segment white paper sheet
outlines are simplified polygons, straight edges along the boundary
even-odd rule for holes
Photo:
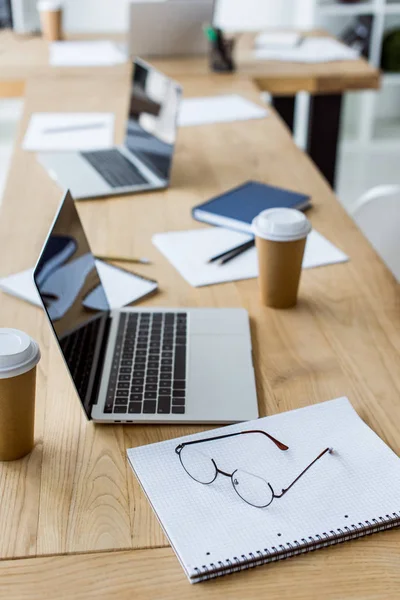
[[[313,63],[352,60],[358,58],[359,52],[333,39],[326,37],[312,37],[305,38],[301,44],[293,48],[257,48],[254,52],[254,58],[259,59],[306,63]]]
[[[292,48],[296,46],[301,42],[302,36],[300,33],[288,31],[289,32],[281,31],[267,31],[266,32],[262,32],[257,35],[254,41],[255,47],[260,48],[266,47],[267,48]]]
[[[51,66],[59,66],[64,67],[75,66],[110,66],[126,62],[127,58],[126,54],[116,43],[106,40],[100,40],[98,41],[63,41],[52,42],[49,47],[49,61]]]
[[[22,144],[23,149],[29,151],[79,151],[108,148],[113,145],[114,137],[114,114],[110,113],[34,113],[31,118]]]
[[[188,577],[193,581],[212,576],[219,566],[229,573],[233,567],[246,569],[246,560],[270,561],[279,558],[280,551],[307,550],[310,540],[334,543],[336,535],[347,531],[349,536],[362,534],[362,525],[381,525],[398,517],[400,490],[400,459],[359,417],[346,397],[338,399],[240,424],[162,442],[129,449],[128,458]],[[333,453],[323,455],[283,497],[277,498],[266,508],[257,508],[244,502],[235,491],[230,478],[219,474],[213,483],[204,486],[187,475],[175,450],[180,443],[250,430],[263,430],[290,448],[282,452],[263,434],[248,434],[186,447],[187,464],[208,466],[212,459],[223,472],[231,474],[237,469],[242,470],[237,483],[245,485],[243,471],[265,479],[278,495],[327,447],[333,448]],[[202,453],[195,457],[194,451]]]
[[[221,266],[215,263],[210,264],[206,263],[210,258],[251,239],[249,235],[230,230],[217,227],[155,234],[152,239],[153,243],[166,257],[190,285],[197,287],[231,281],[254,278],[258,276],[257,250],[253,247],[226,264]],[[308,237],[303,263],[303,269],[347,261],[349,257],[336,247],[319,233],[313,230]]]
[[[188,126],[227,122],[265,118],[268,114],[268,110],[236,94],[229,94],[217,96],[192,98],[184,99],[181,106],[178,119],[179,126]]]
[[[145,280],[133,274],[115,267],[100,260],[96,260],[96,265],[111,309],[122,307],[136,301],[157,289],[157,283]],[[37,306],[41,306],[40,299],[33,281],[33,269],[28,269],[1,279],[0,280],[0,289],[10,294]],[[96,303],[96,294],[94,292],[86,298],[86,302],[93,307]]]

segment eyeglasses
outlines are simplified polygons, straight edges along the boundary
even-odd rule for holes
[[[230,478],[234,489],[241,499],[252,506],[259,508],[264,508],[270,505],[274,499],[283,497],[302,476],[325,454],[334,452],[332,448],[325,448],[287,487],[282,489],[280,494],[276,494],[268,481],[259,476],[237,468],[231,474],[219,469],[214,459],[193,448],[194,445],[200,444],[247,434],[262,434],[268,438],[283,452],[290,448],[262,430],[249,430],[240,432],[183,443],[178,445],[174,450],[178,455],[183,468],[190,477],[199,483],[209,485],[214,482],[219,474]]]

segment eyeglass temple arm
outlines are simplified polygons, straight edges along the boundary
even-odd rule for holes
[[[275,494],[275,492],[273,492],[274,497],[276,498],[280,498],[289,491],[289,490],[319,459],[327,453],[333,453],[333,449],[331,448],[327,448],[319,454],[298,476],[287,488],[283,489],[281,494]]]
[[[174,449],[178,454],[182,448],[187,445],[196,444],[200,444],[198,443],[213,441],[245,434],[258,433],[262,434],[269,438],[279,449],[284,451],[288,450],[288,446],[287,446],[276,439],[269,434],[261,430],[249,430],[240,432],[237,433],[227,434],[220,436],[206,438],[199,440],[192,441],[181,444]]]

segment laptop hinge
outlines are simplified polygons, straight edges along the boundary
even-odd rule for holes
[[[108,342],[109,334],[112,321],[112,317],[108,316],[105,322],[100,351],[98,359],[90,400],[90,410],[98,401],[99,392],[100,388],[102,375]]]

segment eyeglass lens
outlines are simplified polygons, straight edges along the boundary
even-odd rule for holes
[[[200,483],[209,484],[213,482],[217,475],[217,470],[215,465],[211,458],[208,456],[190,446],[184,446],[179,455],[181,463],[186,472],[194,479]]]

